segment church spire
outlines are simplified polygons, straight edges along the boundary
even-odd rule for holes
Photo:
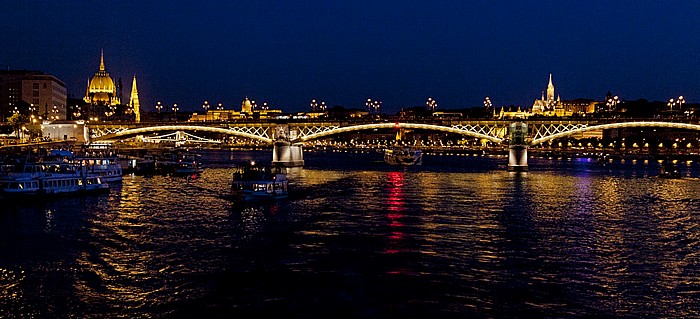
[[[104,51],[102,48],[101,52],[100,65],[100,71],[105,71],[104,58]]]
[[[131,95],[130,98],[130,102],[129,104],[132,109],[135,115],[135,122],[140,122],[140,106],[136,82],[136,77],[134,74],[132,85]]]
[[[552,81],[552,74],[550,73],[549,79],[549,83],[547,89],[547,100],[554,100],[554,87]]]

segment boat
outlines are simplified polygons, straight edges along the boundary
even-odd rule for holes
[[[680,172],[679,172],[677,168],[673,163],[674,162],[667,161],[666,162],[662,164],[658,177],[661,178],[675,179],[683,177],[682,176]]]
[[[273,172],[272,168],[256,165],[254,161],[249,164],[237,167],[233,173],[232,182],[232,193],[234,197],[238,197],[244,200],[270,200],[286,198],[288,195],[288,182],[286,174],[279,172]]]
[[[83,167],[91,174],[99,176],[105,182],[118,182],[122,180],[123,171],[116,151],[113,145],[105,143],[91,143],[83,150],[79,154],[74,156],[72,160],[75,163]]]
[[[402,166],[421,165],[422,163],[422,152],[423,151],[409,148],[402,148],[397,147],[386,149],[384,153],[384,161],[391,165],[404,165]]]
[[[100,176],[90,174],[82,167],[73,163],[65,162],[38,162],[36,163],[26,163],[19,165],[13,170],[3,172],[0,176],[0,198],[5,199],[14,199],[22,197],[35,197],[45,195],[57,195],[109,192],[109,185],[103,182]]]
[[[170,152],[168,152],[155,160],[155,165],[156,171],[164,174],[177,175],[189,175],[203,173],[203,167],[200,159],[201,155],[181,150],[175,150]]]

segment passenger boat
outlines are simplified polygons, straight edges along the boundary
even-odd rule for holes
[[[184,151],[176,150],[163,155],[155,161],[156,170],[164,174],[179,175],[189,175],[201,173],[204,170],[200,159],[200,155]]]
[[[391,165],[402,165],[406,166],[417,165],[422,165],[422,152],[423,151],[409,148],[397,148],[390,148],[385,150],[384,155],[384,161]]]
[[[117,182],[122,180],[123,171],[115,148],[111,144],[101,143],[93,143],[77,155],[73,157],[73,162],[83,167],[91,174],[99,176],[105,182]]]
[[[108,192],[109,188],[108,184],[104,183],[99,176],[87,173],[84,168],[72,163],[64,162],[40,162],[38,163],[27,163],[18,166],[15,170],[4,172],[0,175],[0,198],[5,199],[13,199],[25,196],[32,196],[70,194]]]
[[[271,168],[255,165],[255,162],[252,162],[248,165],[240,166],[234,171],[232,181],[232,194],[245,200],[265,200],[286,198],[288,195],[288,182],[286,174],[278,172],[273,172]]]

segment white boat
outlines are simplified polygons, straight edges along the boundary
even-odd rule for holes
[[[83,168],[71,163],[60,162],[43,162],[41,163],[26,163],[14,171],[8,172],[4,172],[0,177],[0,198],[5,199],[14,199],[26,196],[35,197],[33,196],[87,193],[96,192],[105,192],[109,191],[109,186],[101,180],[99,176],[88,174]]]
[[[408,148],[390,148],[385,150],[384,155],[384,161],[391,165],[404,165],[408,166],[413,165],[422,165],[422,151]]]
[[[73,162],[83,167],[91,174],[99,176],[105,182],[117,182],[122,180],[123,172],[118,156],[114,148],[111,144],[93,143],[88,145],[86,149],[79,154],[73,157],[72,162]]]
[[[239,167],[234,171],[232,181],[232,193],[235,197],[239,197],[245,200],[266,200],[286,198],[288,195],[288,181],[285,173],[273,172],[271,168],[256,166],[254,162],[250,162],[252,164]]]

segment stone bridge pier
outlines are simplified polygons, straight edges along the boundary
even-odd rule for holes
[[[527,124],[522,122],[517,122],[509,124],[509,147],[508,170],[511,171],[528,171],[528,153],[527,155],[528,145],[526,139],[528,132]]]
[[[280,167],[298,167],[304,165],[303,152],[301,143],[297,144],[290,142],[296,138],[296,131],[290,131],[288,125],[279,125],[275,127],[273,139],[274,139],[273,146],[273,154],[272,165]]]

